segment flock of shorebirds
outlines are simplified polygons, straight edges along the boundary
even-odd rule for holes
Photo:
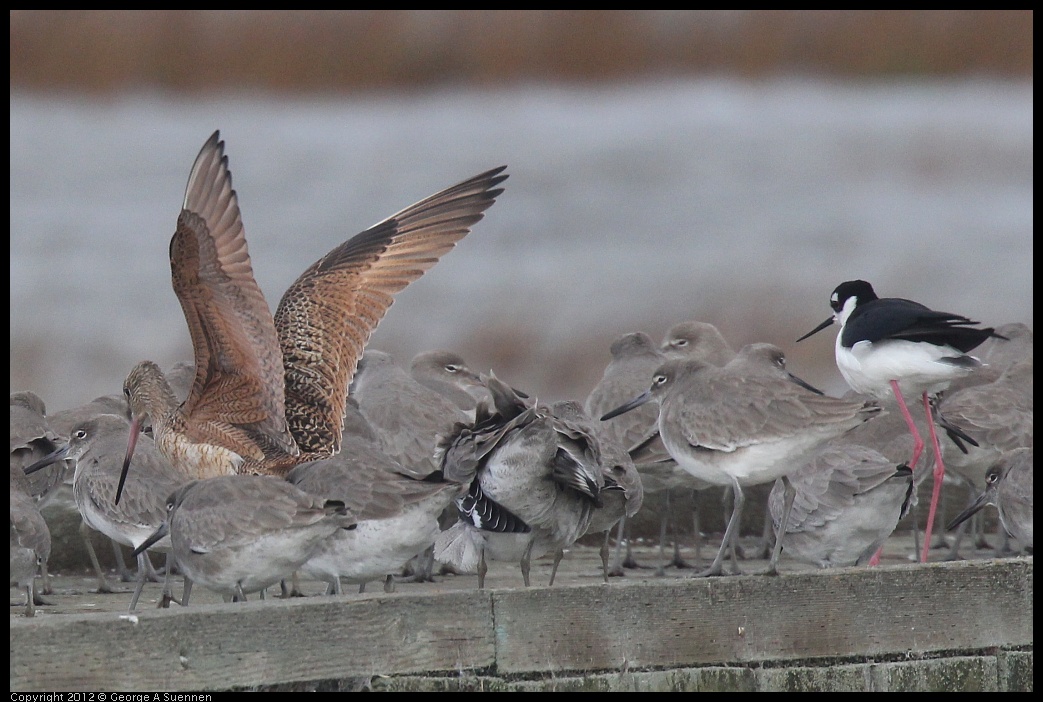
[[[139,580],[129,608],[135,610],[146,578],[157,577],[148,553],[166,554],[163,605],[188,603],[193,582],[236,601],[280,583],[291,592],[297,574],[327,582],[329,595],[379,579],[390,592],[397,577],[430,578],[436,563],[484,579],[489,559],[517,561],[527,586],[531,559],[553,554],[555,571],[566,549],[586,534],[605,534],[601,553],[605,580],[625,564],[618,549],[646,493],[726,487],[733,507],[720,547],[702,576],[723,575],[736,554],[745,487],[774,482],[768,505],[776,540],[767,572],[776,573],[781,553],[821,567],[870,564],[916,500],[916,486],[930,475],[935,483],[920,560],[926,560],[942,479],[953,474],[970,486],[974,498],[947,529],[961,525],[988,504],[997,507],[1002,525],[1022,549],[1032,549],[1032,332],[1020,323],[993,328],[901,298],[879,298],[866,281],[842,282],[829,299],[834,314],[805,337],[837,323],[836,364],[853,391],[844,397],[829,397],[787,371],[783,351],[768,343],[751,344],[735,352],[713,325],[689,320],[673,326],[659,344],[640,331],[615,339],[602,379],[584,400],[544,404],[492,373],[475,373],[459,355],[442,349],[417,355],[407,370],[366,342],[400,291],[427,271],[477,224],[503,191],[505,167],[487,171],[420,201],[344,242],[305,270],[283,296],[273,315],[254,277],[223,141],[215,131],[195,159],[169,251],[173,285],[186,317],[195,359],[164,371],[145,360],[128,373],[122,393],[51,415],[31,391],[11,394],[11,582],[26,594],[26,615],[33,615],[37,573],[45,574],[51,539],[39,508],[72,473],[72,493],[85,525],[134,550]],[[608,534],[618,527],[614,564],[609,565]],[[905,399],[916,395],[924,408],[914,416]],[[171,574],[184,576],[184,589],[177,598]],[[106,580],[92,549],[101,589]]]

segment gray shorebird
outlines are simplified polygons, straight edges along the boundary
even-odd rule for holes
[[[46,563],[50,555],[51,545],[50,531],[30,491],[30,485],[21,466],[10,465],[10,581],[12,586],[17,586],[26,593],[25,617],[34,617],[37,597],[35,582],[37,570]]]
[[[785,534],[777,536],[783,543],[782,551],[798,560],[822,568],[868,564],[909,509],[914,487],[912,472],[907,466],[895,464],[877,450],[848,441],[843,435],[822,447],[805,466],[787,476],[794,494]],[[769,495],[769,512],[776,530],[781,528],[785,502],[785,482],[778,480]]]
[[[474,423],[461,424],[438,444],[445,478],[469,485],[467,494],[457,500],[460,519],[436,538],[435,557],[467,573],[477,569],[480,588],[484,586],[487,559],[518,561],[525,585],[529,586],[530,561],[552,551],[555,555],[554,576],[564,551],[587,531],[596,510],[601,507],[604,478],[600,446],[595,432],[591,431],[579,402],[565,401],[548,407],[527,401],[492,375],[484,380],[494,400],[495,412],[480,402]]]
[[[427,476],[419,477],[408,472],[381,450],[375,433],[361,414],[353,398],[349,397],[346,409],[343,449],[337,456],[296,466],[287,476],[288,481],[310,494],[341,501],[357,520],[357,529],[336,531],[301,568],[301,573],[325,581],[330,585],[328,592],[341,595],[341,581],[358,584],[361,592],[368,581],[385,578],[385,590],[390,591],[394,583],[389,577],[398,574],[406,563],[432,546],[440,530],[439,516],[467,486],[445,480],[440,471],[432,470]]]
[[[724,555],[734,545],[744,504],[743,486],[768,483],[797,470],[816,448],[878,414],[880,407],[859,401],[847,401],[818,394],[798,384],[772,360],[780,350],[764,343],[746,346],[731,362],[720,368],[695,359],[669,359],[656,370],[648,390],[601,417],[604,421],[654,400],[660,403],[659,432],[669,453],[681,467],[702,481],[733,488],[734,504],[719,551],[710,567],[696,576],[721,575]],[[777,542],[771,565],[777,561],[779,546]]]
[[[1004,452],[1033,445],[1033,358],[1031,354],[1006,368],[994,381],[944,393],[937,407],[938,414],[950,427],[950,441],[941,442],[947,467],[969,486],[971,494],[968,504],[986,489],[986,478],[992,466]],[[973,438],[973,443],[951,437],[953,426]],[[950,557],[956,557],[956,543]]]
[[[505,166],[487,171],[418,202],[342,243],[303,272],[284,294],[273,316],[254,278],[236,194],[218,131],[203,146],[192,167],[181,212],[169,249],[173,287],[183,309],[194,349],[195,373],[188,399],[179,404],[168,380],[154,362],[143,361],[130,371],[123,386],[134,421],[127,449],[128,465],[143,416],[150,417],[158,447],[183,471],[198,478],[247,473],[283,475],[296,464],[337,454],[340,447],[345,400],[355,367],[370,336],[399,291],[418,278],[461,240],[501,193]]]
[[[245,601],[248,593],[259,592],[289,577],[312,556],[325,540],[341,529],[354,529],[355,520],[342,503],[311,495],[280,478],[268,475],[230,475],[188,482],[177,489],[166,501],[167,519],[134,551],[135,555],[168,535],[175,560],[188,579],[224,596],[226,601]]]
[[[970,506],[950,521],[946,528],[951,530],[989,504],[997,508],[1001,524],[1005,530],[1031,553],[1033,546],[1033,447],[1023,447],[1006,452],[991,466],[986,475],[986,488]]]
[[[166,501],[170,494],[190,479],[175,468],[147,436],[139,440],[140,446],[133,459],[133,470],[127,474],[123,499],[117,504],[114,498],[121,478],[123,457],[129,425],[124,417],[108,414],[102,414],[72,426],[68,442],[26,470],[31,471],[45,466],[54,461],[69,459],[74,461],[73,493],[76,505],[85,524],[120,544],[134,548],[141,546],[166,519]],[[138,553],[138,582],[131,601],[130,611],[135,609],[149,571],[146,553]],[[173,600],[169,585],[170,561],[168,557],[168,573],[161,607]],[[152,549],[158,552],[169,553],[171,544],[167,540],[153,544]]]
[[[376,433],[383,452],[401,466],[400,470],[420,479],[439,469],[435,456],[439,437],[449,434],[456,423],[467,423],[474,415],[462,409],[447,396],[421,383],[397,364],[391,354],[372,348],[366,350],[359,362],[351,391],[362,414]],[[432,548],[419,556],[404,568],[403,576],[421,582],[433,579],[434,557]]]
[[[46,407],[42,399],[31,391],[11,392],[10,407],[10,458],[12,467],[26,468],[54,451],[62,440],[59,433],[55,431],[46,415]],[[65,461],[56,461],[45,470],[36,471],[28,476],[29,491],[40,509],[47,504],[64,481],[69,464]]]
[[[410,362],[410,375],[418,382],[450,399],[462,410],[473,412],[479,400],[488,397],[488,393],[478,373],[473,370],[458,353],[444,349],[434,349],[416,354]]]
[[[597,418],[648,388],[653,373],[665,359],[651,338],[643,332],[631,332],[620,336],[609,346],[610,360],[604,370],[601,378],[584,401],[584,409],[590,417]],[[630,461],[640,476],[643,494],[663,493],[666,502],[660,513],[660,561],[656,572],[662,576],[668,563],[664,553],[667,526],[670,519],[669,494],[672,489],[697,486],[696,480],[679,468],[674,460],[667,455],[658,456],[659,460]],[[619,446],[619,450],[627,452],[647,441],[656,430],[659,410],[655,404],[650,404],[600,424],[599,431],[603,444]],[[633,559],[627,527],[628,515],[624,514],[617,531],[617,552],[609,574],[620,576],[624,574],[623,568],[642,567]],[[675,537],[675,550],[673,564],[681,567],[687,565],[681,561],[678,541]],[[626,541],[626,557],[621,559],[620,547]]]

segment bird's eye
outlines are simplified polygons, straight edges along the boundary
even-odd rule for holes
[[[667,381],[668,377],[664,374],[659,374],[654,377],[653,383],[656,385],[662,385]]]
[[[681,347],[685,346],[689,343],[687,339],[682,338],[680,339],[675,340],[674,345],[677,346],[681,346]]]
[[[987,483],[991,485],[997,482],[1001,474],[997,471],[992,471],[987,476]]]
[[[74,431],[73,436],[75,438],[82,439],[86,437],[86,431],[81,429]]]
[[[130,395],[129,388],[125,387],[123,389],[124,396],[129,399]]]
[[[458,372],[459,368],[456,366],[451,364],[445,366],[446,370],[450,373],[454,373]]]

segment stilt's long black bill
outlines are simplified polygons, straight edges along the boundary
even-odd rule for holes
[[[799,342],[815,334],[831,325],[834,321],[833,317],[831,317],[826,320],[820,324],[811,331],[796,340],[798,342]]]

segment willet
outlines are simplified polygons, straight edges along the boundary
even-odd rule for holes
[[[1033,478],[1033,447],[1022,447],[1004,453],[990,468],[986,475],[986,488],[977,500],[948,524],[947,529],[952,529],[989,504],[997,508],[1002,527],[1031,553],[1033,546],[1032,532]]]
[[[12,586],[16,586],[26,592],[25,617],[34,617],[37,600],[35,581],[37,570],[49,559],[51,547],[51,538],[48,526],[30,492],[30,484],[21,467],[11,464],[10,470],[10,581]]]
[[[626,519],[631,518],[639,511],[643,503],[643,486],[641,477],[630,455],[619,443],[607,439],[602,432],[598,439],[601,449],[601,463],[604,482],[600,495],[602,506],[596,509],[586,530],[586,534],[605,533],[600,552],[602,561],[603,578],[606,584],[611,573],[608,561],[608,536],[613,526],[619,525],[619,538],[622,538],[623,526]],[[598,428],[589,418],[589,414],[584,410],[585,420],[590,432],[598,432]]]
[[[94,417],[104,414],[109,414],[125,417],[129,416],[129,406],[124,395],[120,393],[100,396],[82,405],[57,411],[47,417],[50,425],[61,438],[62,442],[68,442],[74,426]],[[104,593],[120,592],[109,584],[95,552],[91,536],[92,531],[85,523],[81,523],[81,534],[98,581],[97,592]],[[136,582],[140,574],[133,572],[127,568],[121,545],[112,539],[107,539],[111,545],[115,563],[122,582]],[[147,577],[152,581],[158,581],[158,576],[152,568],[150,560],[146,558],[145,562],[148,567]],[[71,482],[71,475],[67,475],[66,482]]]
[[[957,438],[941,442],[947,468],[969,486],[971,494],[968,504],[986,488],[986,477],[992,465],[1007,451],[1033,445],[1033,359],[1030,355],[1008,368],[993,382],[964,388],[955,392],[945,391],[938,404],[936,413],[948,423],[974,438],[973,444]],[[955,558],[957,542],[950,556]]]
[[[456,423],[466,423],[471,417],[444,395],[421,384],[396,363],[391,354],[375,349],[367,349],[359,362],[351,393],[358,403],[359,411],[376,433],[382,450],[406,471],[418,477],[426,476],[438,467],[435,455],[438,438],[449,433]]]
[[[11,467],[26,468],[56,449],[62,439],[50,424],[43,399],[30,391],[11,392],[10,417],[10,455]],[[67,461],[57,461],[44,470],[36,471],[28,476],[29,491],[40,509],[47,504],[64,481],[68,466]]]
[[[195,359],[195,378],[186,402],[178,403],[169,383],[155,363],[144,361],[131,370],[123,386],[132,410],[134,424],[127,450],[128,464],[141,418],[150,417],[159,449],[188,474],[201,478],[242,473],[285,474],[293,465],[337,454],[340,447],[345,398],[356,364],[370,336],[400,290],[424,274],[466,234],[500,193],[504,167],[490,170],[418,202],[341,244],[308,268],[284,294],[273,316],[253,275],[241,217],[222,142],[216,131],[202,148],[192,168],[170,251],[173,287],[181,303],[191,336]]]
[[[694,358],[716,366],[724,366],[734,358],[736,353],[716,326],[707,322],[691,320],[675,324],[668,329],[660,345],[660,350],[666,358]]]
[[[653,373],[665,359],[649,336],[643,332],[630,332],[619,337],[610,344],[610,360],[603,372],[602,377],[585,399],[584,408],[590,417],[599,417],[628,400],[649,386]],[[667,525],[670,519],[669,494],[671,489],[695,487],[695,479],[679,468],[674,460],[667,455],[659,460],[648,460],[636,463],[644,494],[662,493],[666,502],[660,514],[660,560],[657,570],[657,575],[663,575],[668,564],[664,554]],[[650,404],[601,424],[600,435],[604,444],[615,445],[627,451],[647,441],[656,430],[659,410],[655,404]],[[632,557],[630,536],[626,533],[627,516],[623,516],[617,532],[617,553],[610,574],[623,575],[623,567],[631,568],[640,567]],[[678,540],[675,533],[675,548],[673,564],[679,567],[688,566],[681,560]],[[625,540],[627,549],[626,558],[620,559],[619,548]]]
[[[10,394],[10,462],[12,470],[17,468],[28,482],[28,490],[38,509],[42,510],[52,500],[68,477],[68,461],[57,462],[47,469],[25,476],[23,470],[54,450],[62,439],[47,416],[45,402],[32,391],[17,391]],[[51,595],[51,582],[47,568],[47,558],[40,561],[42,586],[34,589],[35,604],[45,604],[40,595]]]
[[[359,411],[354,399],[348,397],[342,450],[337,456],[297,466],[287,476],[287,480],[310,494],[341,501],[357,521],[357,528],[349,531],[340,530],[324,541],[318,550],[301,568],[301,572],[329,583],[331,592],[341,595],[341,580],[360,585],[360,593],[368,581],[385,577],[385,591],[391,591],[391,576],[399,573],[406,562],[432,546],[440,528],[438,517],[468,486],[444,480],[439,470],[421,479],[404,471],[400,464],[382,452],[373,431]]]
[[[189,479],[173,467],[147,435],[141,438],[133,460],[134,471],[128,473],[124,489],[124,499],[117,504],[114,499],[121,477],[128,422],[124,417],[102,414],[80,423],[72,428],[68,442],[26,470],[30,471],[58,460],[74,460],[73,494],[78,509],[86,525],[119,543],[134,548],[139,548],[166,519],[166,498]],[[142,551],[138,557],[138,582],[131,601],[130,611],[135,609],[149,571],[145,561],[148,556]],[[161,607],[173,600],[169,586],[170,558],[167,562],[168,573]],[[153,544],[153,550],[169,553],[170,545],[169,540]]]
[[[660,350],[667,359],[678,358],[692,358],[717,366],[724,366],[735,357],[736,353],[716,326],[711,323],[695,320],[690,320],[675,324],[668,329],[660,345]],[[758,549],[760,556],[766,558],[771,549],[773,534],[770,514],[765,509],[765,517],[761,543]],[[701,542],[699,512],[697,508],[693,513],[697,543],[696,557],[697,561]],[[715,486],[703,484],[695,486],[693,494],[693,503],[698,504],[696,493]],[[727,499],[731,488],[724,488],[723,497]],[[733,556],[737,558],[742,551],[740,547]],[[688,475],[682,470],[678,469],[679,474]],[[679,561],[679,556],[675,552],[675,561]]]
[[[734,504],[721,546],[711,566],[697,576],[721,575],[724,555],[736,537],[744,503],[742,487],[771,482],[798,469],[816,448],[876,415],[880,407],[859,401],[851,402],[815,393],[794,382],[771,359],[781,351],[771,345],[755,344],[746,347],[722,369],[695,359],[672,359],[661,365],[653,377],[650,389],[605,415],[603,421],[655,399],[660,403],[659,432],[667,449],[682,468],[703,481],[733,488]],[[777,560],[778,543],[768,572]]]
[[[531,560],[551,551],[555,552],[555,572],[565,549],[585,533],[600,502],[604,481],[599,445],[596,436],[584,427],[582,408],[575,401],[567,401],[550,408],[527,402],[492,375],[485,382],[497,406],[494,413],[480,402],[474,424],[459,424],[455,432],[440,442],[441,462],[446,478],[470,485],[467,495],[457,501],[461,519],[436,538],[435,557],[467,573],[477,568],[480,588],[484,586],[486,559],[519,561],[525,585],[530,585],[529,572]]]
[[[868,562],[891,534],[909,508],[914,488],[912,472],[907,466],[895,464],[876,450],[850,442],[843,436],[819,449],[807,464],[787,477],[795,492],[781,550],[797,559],[821,568],[860,565]],[[769,495],[769,509],[776,530],[781,528],[785,498],[785,482],[778,480]]]
[[[411,361],[409,373],[416,381],[448,398],[464,411],[473,412],[479,400],[488,397],[488,393],[477,372],[473,370],[459,354],[445,349],[435,349],[416,354]]]
[[[168,535],[175,560],[188,579],[224,596],[227,601],[246,601],[246,594],[263,590],[289,576],[306,562],[336,530],[355,528],[355,520],[342,503],[313,496],[275,476],[242,474],[191,481],[178,488],[166,501],[167,517],[165,522],[135,550],[135,555]]]
[[[901,298],[879,298],[869,283],[861,280],[843,282],[833,291],[830,302],[834,315],[797,340],[803,340],[836,322],[841,328],[835,343],[837,366],[847,382],[855,391],[881,398],[893,394],[914,439],[914,450],[908,465],[914,472],[924,445],[904,399],[905,394],[920,394],[928,420],[927,424],[935,456],[934,483],[921,560],[927,561],[933,524],[945,470],[931,409],[930,397],[945,389],[953,379],[969,374],[982,363],[967,353],[991,337],[997,337],[993,328],[976,329],[969,326],[977,323],[961,315],[931,310],[922,304]]]
[[[400,470],[420,480],[439,468],[435,456],[438,439],[452,432],[455,424],[469,422],[474,415],[460,408],[447,396],[420,383],[396,363],[391,354],[375,349],[367,349],[360,361],[351,391],[358,403],[360,411],[377,434],[383,452],[401,466]],[[433,548],[410,562],[402,575],[418,581],[429,581],[433,578],[434,559]],[[453,519],[450,513],[443,522]]]

